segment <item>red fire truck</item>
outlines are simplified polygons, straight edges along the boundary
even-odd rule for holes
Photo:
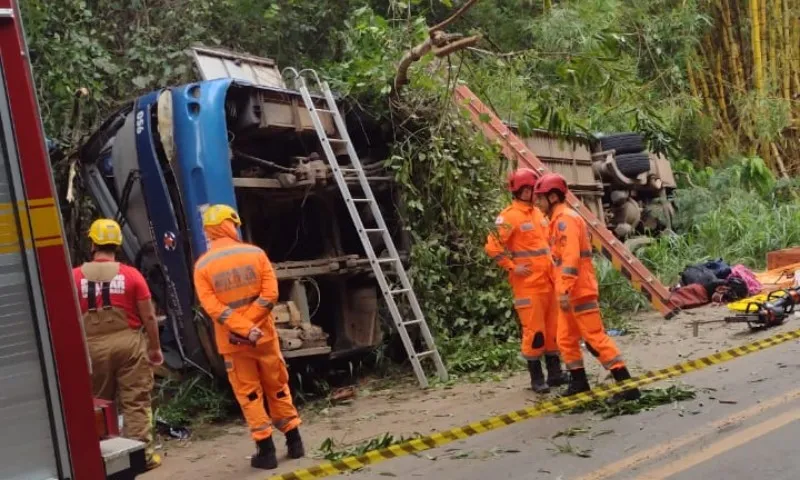
[[[92,399],[89,365],[59,210],[54,189],[17,0],[0,0],[0,478],[6,480],[72,479],[76,480],[121,479],[134,478],[145,462],[142,443],[119,437],[113,405]]]

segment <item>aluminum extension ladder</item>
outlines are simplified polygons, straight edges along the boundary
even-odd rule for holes
[[[334,176],[380,287],[417,378],[422,389],[428,386],[428,381],[420,361],[429,357],[433,359],[439,378],[445,382],[448,378],[447,370],[437,349],[432,335],[380,210],[379,206],[349,136],[347,129],[328,84],[320,80],[316,72],[309,69],[298,71],[290,67],[283,70],[294,74],[295,87],[301,94]],[[326,109],[317,108],[313,101],[304,73],[308,74],[324,96],[327,105]],[[418,324],[425,344],[423,352],[416,351],[409,335],[407,327]],[[329,138],[319,116],[319,112],[331,114],[340,138]],[[345,145],[351,166],[345,169],[340,166],[332,148],[332,144]],[[356,205],[367,203],[378,227],[367,229]],[[356,173],[364,197],[355,197],[344,176],[345,173]],[[388,257],[377,257],[370,235],[381,235],[389,255]],[[388,281],[385,266],[392,266],[401,285],[393,285]],[[411,308],[412,319],[405,319],[399,308],[403,304]]]

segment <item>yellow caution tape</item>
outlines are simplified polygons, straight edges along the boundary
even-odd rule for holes
[[[608,397],[634,387],[639,387],[699,370],[778,345],[788,341],[800,338],[800,330],[795,330],[694,360],[689,361],[658,370],[650,371],[619,384],[600,385],[588,392],[541,402],[534,406],[497,416],[459,427],[425,436],[377,450],[369,451],[362,455],[347,457],[338,461],[326,462],[312,467],[270,477],[270,480],[300,480],[320,478],[361,469],[369,465],[439,447],[452,442],[504,427],[549,413],[560,413],[591,402]]]

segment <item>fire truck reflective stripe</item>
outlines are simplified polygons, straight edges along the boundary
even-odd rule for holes
[[[22,243],[25,249],[36,248],[59,245],[63,243],[61,235],[60,219],[53,198],[45,198],[16,203],[16,212],[19,216],[19,225],[15,213],[15,203],[0,203],[0,254],[16,253],[20,251],[20,243]],[[31,239],[31,230],[33,230],[33,243]]]
[[[233,310],[230,308],[226,308],[222,313],[217,320],[220,324],[224,324],[227,319],[233,314]]]
[[[592,258],[593,254],[591,250],[582,250],[584,251],[580,251],[580,257],[585,258]]]
[[[677,377],[794,340],[800,339],[800,330],[795,330],[705,357],[660,369],[646,372],[631,379],[618,383],[599,385],[590,391],[545,401],[522,409],[425,436],[377,450],[369,451],[361,455],[348,457],[341,460],[328,462],[287,473],[272,476],[269,480],[301,480],[327,477],[357,470],[398,457],[405,456],[443,446],[456,441],[544,415],[561,413],[592,402],[610,397],[621,392]]]
[[[262,251],[258,247],[244,245],[221,250],[213,251],[203,256],[194,268],[199,269],[205,267],[210,261],[229,256],[244,253],[256,253]]]
[[[239,308],[251,304],[259,297],[255,296],[249,297],[233,301],[227,304],[230,309]]]
[[[510,255],[514,258],[525,258],[536,257],[546,255],[550,252],[549,248],[544,248],[536,250],[528,250],[512,251]]]
[[[270,310],[274,307],[274,304],[270,301],[261,297],[258,297],[255,301],[256,305],[260,306],[261,307]]]
[[[598,307],[598,303],[596,302],[589,302],[577,305],[573,308],[573,311],[577,313],[591,310],[599,308]]]
[[[578,269],[573,267],[563,267],[562,269],[562,273],[566,275],[570,275],[577,276],[578,274]]]

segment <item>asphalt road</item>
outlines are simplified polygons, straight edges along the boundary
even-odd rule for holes
[[[678,378],[672,382],[693,387],[697,392],[696,399],[662,406],[647,412],[604,420],[590,414],[551,416],[533,419],[418,454],[395,459],[346,475],[357,480],[396,478],[430,478],[474,480],[531,479],[574,479],[578,480],[631,479],[711,480],[768,478],[772,480],[800,478],[800,456],[796,455],[800,427],[800,343],[790,342],[779,346]],[[555,436],[571,428],[582,432],[573,437]],[[649,387],[667,387],[668,383],[662,382]]]

